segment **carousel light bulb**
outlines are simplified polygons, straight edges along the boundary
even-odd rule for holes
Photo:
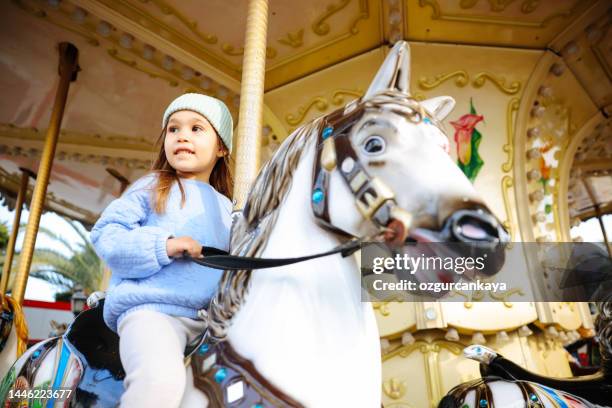
[[[527,158],[531,160],[537,159],[541,157],[541,152],[539,148],[532,148],[527,151]]]
[[[134,38],[132,35],[125,33],[120,37],[119,41],[120,45],[124,48],[128,49],[132,48]]]
[[[520,327],[518,331],[518,336],[521,337],[527,337],[533,334],[532,330],[526,325],[524,325]]]
[[[472,337],[471,342],[471,344],[486,344],[486,339],[482,332],[475,332]]]
[[[548,336],[549,336],[552,338],[559,338],[559,333],[555,327],[553,326],[549,326],[546,331]]]
[[[228,91],[226,87],[220,86],[217,91],[217,96],[222,99],[223,99],[228,96]]]
[[[460,340],[460,337],[457,330],[454,328],[449,328],[444,336],[446,340],[455,342]]]
[[[590,25],[586,27],[585,31],[587,39],[590,43],[594,43],[598,41],[601,36],[602,33],[600,29],[594,24],[590,24]]]
[[[563,48],[561,52],[563,56],[569,57],[574,56],[578,54],[580,50],[580,46],[574,41],[570,41],[570,42],[566,44]]]
[[[508,342],[510,339],[507,333],[507,332],[502,330],[496,334],[496,342],[498,345],[501,344]]]
[[[566,344],[570,342],[570,340],[568,336],[565,331],[561,331],[559,334],[559,340],[564,344]]]
[[[205,77],[204,76],[200,82],[200,86],[201,88],[206,90],[210,88],[211,84],[211,80],[209,78]]]
[[[108,22],[104,21],[100,21],[100,22],[97,27],[97,32],[104,37],[109,37],[112,31],[112,27]]]
[[[395,43],[401,40],[402,38],[400,31],[397,29],[393,29],[390,33],[389,37],[389,41],[392,43]]]
[[[532,217],[534,222],[537,223],[542,223],[546,221],[546,215],[544,212],[540,211],[539,211],[532,215]]]
[[[533,107],[530,112],[532,116],[538,118],[543,116],[546,110],[543,106],[537,105]]]
[[[549,86],[542,85],[539,89],[538,92],[539,95],[543,97],[551,97],[553,93],[552,88]]]
[[[163,60],[162,63],[163,68],[167,70],[172,70],[174,66],[174,59],[171,57],[166,55]]]
[[[73,20],[78,24],[82,24],[87,16],[87,12],[83,9],[79,7],[76,7],[72,15]]]
[[[402,345],[404,345],[405,346],[414,344],[416,340],[415,339],[413,335],[409,332],[405,332],[402,336]]]
[[[148,60],[152,60],[155,52],[155,48],[147,44],[148,45],[144,45],[142,52],[142,55],[144,59]]]
[[[572,330],[570,333],[575,342],[576,341],[580,339],[581,339],[581,335],[579,334],[577,330]]]
[[[539,137],[540,135],[540,128],[538,127],[534,127],[529,129],[528,128],[527,135],[528,137],[533,139]]]
[[[394,26],[398,24],[400,22],[401,18],[401,13],[396,8],[389,13],[389,23]]]
[[[551,66],[550,71],[551,72],[556,76],[558,77],[562,75],[565,71],[566,67],[565,64],[564,64],[560,62],[556,62]]]
[[[541,173],[539,170],[535,169],[528,171],[527,173],[527,177],[529,181],[536,181],[541,179]]]
[[[184,80],[188,81],[192,79],[193,78],[195,74],[194,70],[189,67],[184,67],[182,71],[181,76]]]
[[[381,351],[384,353],[386,353],[387,349],[388,351],[390,347],[390,343],[388,339],[381,339],[380,342]]]

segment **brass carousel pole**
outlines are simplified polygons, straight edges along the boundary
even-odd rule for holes
[[[268,0],[249,0],[245,38],[238,129],[236,141],[237,147],[235,159],[235,178],[234,197],[236,201],[235,209],[242,209],[244,205],[248,192],[259,170],[262,132],[263,97],[264,87],[268,9]]]
[[[12,293],[13,299],[20,305],[23,301],[30,268],[41,215],[44,205],[47,187],[56,147],[70,83],[76,80],[78,69],[78,49],[72,44],[63,42],[59,44],[59,52],[60,56],[59,69],[60,79],[47,132],[37,178],[31,201],[29,218],[23,245],[20,263]]]
[[[18,235],[23,205],[25,201],[30,176],[35,179],[36,177],[35,173],[28,169],[20,167],[21,173],[21,181],[16,200],[13,226],[8,244],[0,284],[0,295],[5,295],[8,286],[9,278],[13,260],[16,241]]]

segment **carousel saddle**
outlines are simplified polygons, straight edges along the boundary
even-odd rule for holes
[[[482,377],[500,377],[507,380],[519,380],[537,383],[547,387],[559,390],[581,397],[590,402],[606,406],[612,402],[612,379],[606,379],[601,372],[590,375],[570,378],[555,378],[545,377],[529,371],[500,355],[496,355],[488,364],[480,363],[480,370]]]

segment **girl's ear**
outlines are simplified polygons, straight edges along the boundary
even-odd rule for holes
[[[217,151],[216,157],[224,157],[227,153],[227,151],[223,144],[220,143],[220,145]]]

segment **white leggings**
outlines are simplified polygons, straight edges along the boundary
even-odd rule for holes
[[[126,373],[124,383],[125,391],[121,398],[120,406],[125,408],[148,407],[161,407],[168,408],[179,407],[185,389],[186,377],[186,369],[184,363],[184,350],[186,346],[195,340],[205,327],[205,322],[184,317],[177,317],[150,310],[137,310],[128,314],[121,322],[118,328],[120,339],[120,358]]]

